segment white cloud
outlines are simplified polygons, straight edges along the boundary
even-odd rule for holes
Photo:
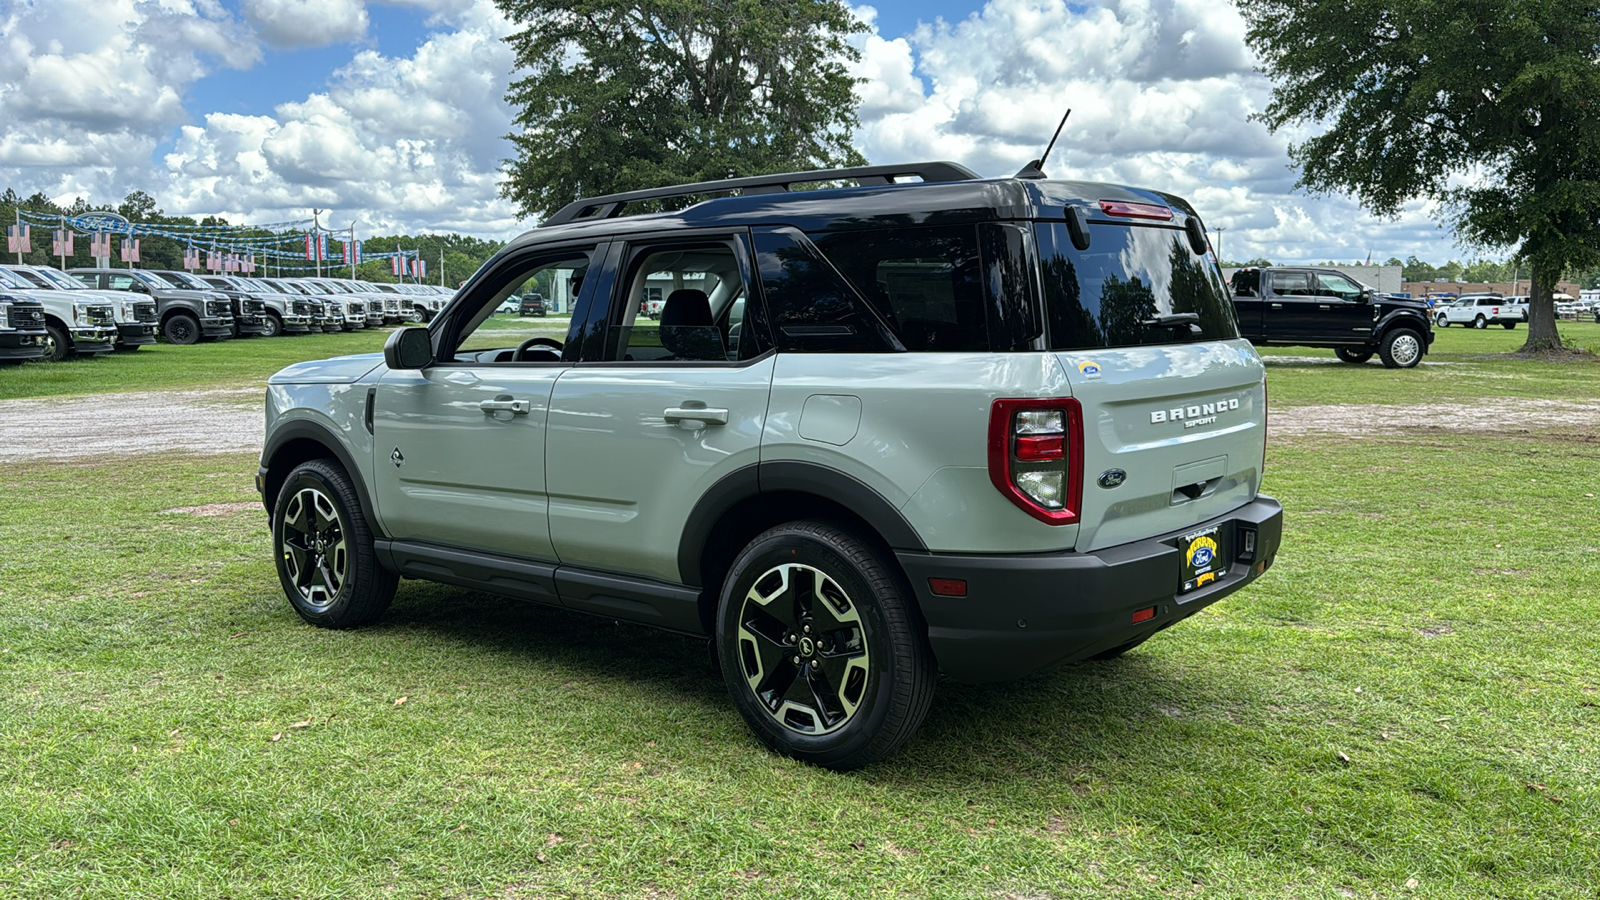
[[[315,47],[352,40],[364,36],[370,21],[363,0],[242,0],[241,9],[245,17],[256,26],[262,36],[270,45],[281,47]]]

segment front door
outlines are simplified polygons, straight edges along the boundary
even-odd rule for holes
[[[1318,328],[1321,339],[1331,343],[1368,343],[1371,339],[1375,320],[1374,311],[1376,307],[1366,300],[1362,286],[1349,278],[1337,273],[1323,272],[1317,274],[1318,293],[1317,302],[1317,314]]]
[[[506,259],[474,282],[467,295],[433,324],[436,362],[421,370],[388,372],[377,387],[372,410],[376,504],[385,532],[392,538],[552,562],[556,560],[549,529],[546,486],[546,419],[554,383],[571,364],[564,347],[570,327],[562,321],[495,315],[498,306],[510,296],[544,287],[556,280],[579,283],[603,248],[589,244]]]
[[[757,464],[773,371],[770,337],[746,312],[752,308],[750,256],[743,233],[705,235],[669,242],[633,243],[614,256],[619,262],[600,338],[586,342],[584,359],[559,377],[550,403],[548,457],[551,532],[557,556],[566,565],[681,583],[678,554],[683,529],[696,500],[727,474]],[[643,301],[659,289],[665,300],[657,323],[639,312]]]

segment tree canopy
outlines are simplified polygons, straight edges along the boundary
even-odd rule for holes
[[[515,159],[508,160],[501,190],[525,214],[547,216],[580,197],[689,182],[864,163],[849,141],[857,121],[854,81],[845,67],[859,56],[846,38],[866,28],[841,0],[496,0],[498,7],[522,29],[507,38],[525,75],[512,83],[506,98],[516,107]]]
[[[1564,272],[1600,264],[1600,130],[1593,125],[1600,108],[1600,4],[1592,0],[1236,0],[1248,26],[1248,39],[1275,84],[1272,101],[1261,117],[1272,130],[1299,125],[1323,126],[1325,130],[1290,148],[1303,187],[1316,192],[1349,191],[1377,215],[1393,215],[1416,197],[1440,201],[1447,219],[1461,237],[1485,247],[1510,247],[1532,273],[1534,286],[1526,350],[1559,349],[1551,292]]]

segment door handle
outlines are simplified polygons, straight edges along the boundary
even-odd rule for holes
[[[1279,303],[1271,303],[1270,307],[1275,309],[1279,309],[1283,308],[1283,304]]]
[[[531,402],[527,400],[503,399],[484,400],[478,405],[484,413],[492,415],[501,411],[506,411],[516,415],[527,415],[531,410]]]
[[[710,425],[726,425],[729,418],[729,410],[716,408],[696,408],[673,407],[663,410],[663,416],[668,424],[676,424],[686,421],[695,421]]]

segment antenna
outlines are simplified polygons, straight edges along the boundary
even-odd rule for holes
[[[1013,177],[1021,179],[1040,180],[1047,178],[1042,168],[1044,162],[1047,158],[1060,134],[1072,110],[1069,108],[1064,115],[1055,132],[1041,157],[1030,162]]]

